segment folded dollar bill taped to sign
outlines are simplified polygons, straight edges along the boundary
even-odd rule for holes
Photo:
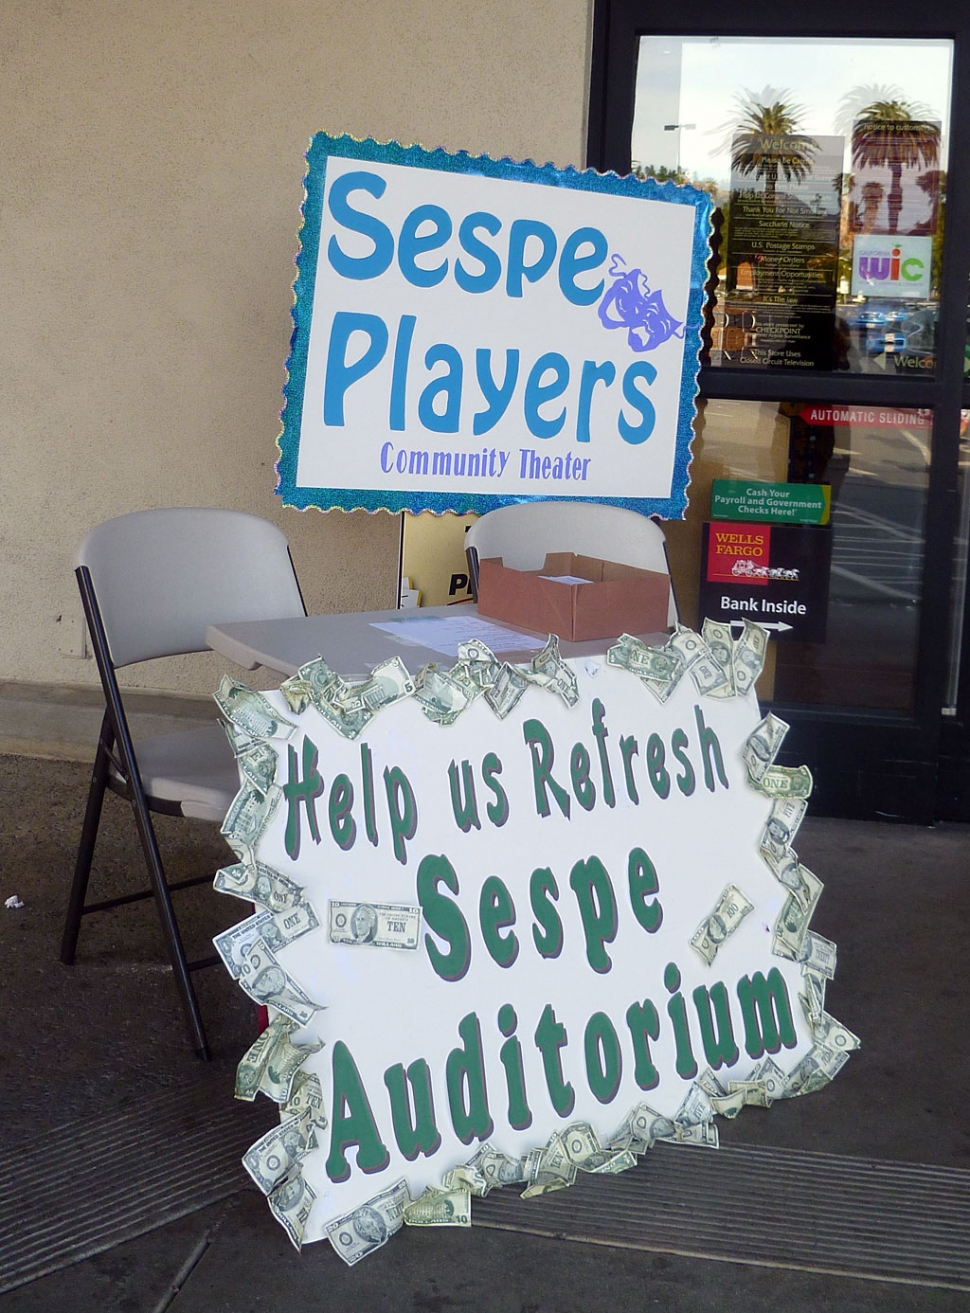
[[[565,661],[553,636],[528,664],[509,666],[477,642],[465,644],[451,669],[429,666],[412,678],[396,658],[351,684],[317,658],[272,692],[256,693],[226,678],[216,696],[238,759],[241,786],[222,829],[236,860],[217,873],[215,886],[257,909],[215,941],[229,972],[272,1019],[238,1066],[236,1097],[266,1095],[279,1105],[281,1122],[248,1150],[243,1163],[295,1245],[326,1238],[349,1265],[383,1245],[403,1225],[470,1226],[473,1198],[510,1186],[531,1198],[570,1186],[581,1173],[618,1174],[657,1143],[717,1147],[716,1117],[818,1090],[836,1074],[860,1041],[826,1011],[826,987],[836,968],[836,945],[809,929],[823,883],[800,863],[794,846],[812,783],[809,771],[776,764],[787,726],[771,713],[761,719],[753,689],[768,644],[765,631],[748,622],[738,639],[727,626],[705,622],[701,635],[680,626],[660,648],[624,635],[600,661]]]

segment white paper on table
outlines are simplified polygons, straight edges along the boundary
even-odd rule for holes
[[[591,583],[592,581],[585,578],[567,574],[558,576],[538,576],[542,579],[569,585]]]
[[[372,627],[388,632],[400,641],[424,647],[457,659],[459,643],[475,640],[482,643],[495,653],[506,651],[542,650],[547,640],[512,631],[475,616],[429,616],[425,617],[409,615],[403,618],[371,623]]]

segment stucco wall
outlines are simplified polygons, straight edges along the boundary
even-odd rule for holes
[[[315,612],[391,605],[394,594],[400,523],[388,515],[282,511],[275,495],[275,441],[288,340],[304,149],[316,129],[582,165],[588,62],[589,0],[358,0],[354,5],[326,0],[165,0],[7,0],[0,10],[0,422],[5,476],[0,508],[0,679],[74,683],[95,680],[93,663],[63,656],[65,623],[80,613],[70,563],[75,545],[92,524],[129,510],[166,505],[223,505],[248,510],[278,522],[289,536],[309,606]],[[128,683],[208,692],[222,661],[214,657],[130,671]]]

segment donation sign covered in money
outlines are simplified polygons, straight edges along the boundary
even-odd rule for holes
[[[712,204],[707,194],[685,186],[469,155],[319,133],[309,147],[280,453],[278,490],[287,506],[480,512],[531,497],[606,501],[672,519],[684,514]]]
[[[503,663],[479,642],[463,643],[450,670],[432,664],[413,677],[395,657],[361,683],[348,683],[317,658],[273,692],[255,693],[226,677],[217,695],[239,763],[241,787],[222,829],[238,859],[217,873],[215,886],[257,908],[215,941],[227,969],[272,1018],[237,1069],[237,1098],[270,1097],[280,1106],[280,1122],[247,1151],[244,1164],[295,1244],[328,1238],[342,1259],[355,1264],[406,1224],[469,1226],[475,1199],[501,1186],[535,1197],[572,1185],[581,1174],[628,1171],[652,1146],[717,1148],[717,1118],[817,1090],[834,1077],[859,1041],[826,1010],[826,987],[836,968],[836,946],[809,928],[823,883],[799,861],[795,844],[813,782],[807,769],[776,764],[787,726],[772,714],[761,718],[754,693],[768,634],[748,621],[736,638],[728,625],[706,622],[702,636],[680,627],[660,649],[624,636],[599,660],[562,660],[554,637],[525,664]]]

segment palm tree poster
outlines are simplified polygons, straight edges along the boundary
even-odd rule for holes
[[[797,368],[830,369],[837,366],[835,318],[844,145],[843,137],[815,135],[803,129],[803,110],[783,90],[767,87],[760,93],[746,92],[736,98],[736,113],[730,126],[731,187],[723,358],[724,363]]]
[[[925,107],[890,94],[865,106],[852,124],[852,183],[850,193],[850,223],[854,232],[895,236],[932,236],[937,231],[940,202],[940,173],[941,121],[930,118]]]

